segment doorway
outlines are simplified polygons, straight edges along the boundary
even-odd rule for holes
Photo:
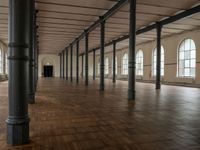
[[[53,77],[53,66],[48,66],[50,65],[46,66],[45,64],[44,69],[44,77]]]

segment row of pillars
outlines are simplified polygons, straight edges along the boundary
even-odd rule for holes
[[[13,145],[19,145],[24,144],[29,142],[29,121],[30,121],[28,113],[28,103],[32,104],[35,103],[35,94],[37,85],[38,77],[38,51],[37,30],[36,19],[35,0],[9,0],[9,35],[8,56],[9,68],[8,72],[9,76],[8,86],[9,112],[8,119],[6,120],[7,124],[7,140],[8,144]]]
[[[130,16],[129,47],[128,69],[128,99],[130,100],[134,100],[135,98],[136,79],[135,76],[136,76],[135,71],[135,64],[136,58],[135,60],[136,42],[136,0],[130,0]],[[99,87],[100,91],[104,91],[104,65],[105,43],[105,25],[106,21],[101,17],[99,18],[103,21],[101,21],[100,29],[100,85]],[[157,52],[156,81],[156,89],[160,89],[161,85],[160,81],[161,77],[160,66],[161,68],[161,31],[162,27],[160,23],[158,21],[157,23]],[[66,48],[66,50],[59,54],[60,56],[60,77],[65,79],[64,75],[64,71],[66,68],[66,78],[68,81],[68,48]],[[85,56],[85,85],[88,86],[88,51],[89,53],[88,46],[88,42],[89,34],[86,29],[85,32],[85,55],[82,55],[82,77],[83,75],[83,62]],[[117,82],[116,81],[116,73],[115,66],[116,62],[115,58],[116,54],[116,46],[117,42],[113,40],[113,83]],[[77,45],[76,56],[76,80],[78,84],[79,78],[79,41],[75,44]],[[71,59],[70,66],[70,73],[71,83],[73,80],[73,64],[72,60],[73,46],[71,43],[70,61]],[[93,51],[93,80],[95,80],[96,73],[95,70],[95,55],[96,51],[94,49]],[[64,67],[64,56],[66,52],[66,67]]]
[[[35,103],[35,95],[38,77],[38,52],[37,29],[36,23],[35,4],[35,0],[9,0],[9,49],[8,53],[9,67],[9,81],[8,85],[9,89],[9,93],[8,97],[9,101],[9,113],[7,121],[7,140],[8,144],[13,145],[18,145],[28,143],[29,139],[29,126],[28,103]],[[135,100],[135,63],[136,21],[136,0],[130,0],[130,29],[129,52],[129,57],[128,98],[130,100]],[[100,90],[103,91],[104,89],[104,59],[105,37],[105,21],[102,17],[101,25],[100,56]],[[160,87],[160,52],[161,48],[160,44],[161,30],[161,26],[158,22],[157,31],[157,69],[156,88],[159,89]],[[89,34],[87,30],[85,32],[85,85],[88,86],[88,51]],[[72,61],[73,63],[73,46],[71,43],[70,50],[70,59],[70,80],[73,81],[73,74],[72,70],[73,66]],[[77,76],[76,81],[79,82],[78,75],[79,68],[78,64],[79,52],[79,41],[76,44],[77,51],[77,55],[76,59],[77,63]],[[113,49],[114,49],[113,58],[114,61],[113,66],[115,64],[116,42],[114,42]],[[68,60],[66,62],[66,79],[68,79]],[[61,56],[63,61],[62,62],[63,72],[62,76],[64,77],[64,58],[65,56]],[[113,70],[113,80],[115,83],[115,70]],[[68,49],[67,47],[66,52],[66,59],[68,59]],[[95,51],[94,53],[94,59],[95,57]],[[94,76],[95,74],[95,68],[94,70]],[[82,65],[83,68],[83,62]]]

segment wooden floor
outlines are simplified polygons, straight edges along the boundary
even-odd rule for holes
[[[31,120],[30,125],[30,144],[17,147],[11,147],[6,144],[6,126],[5,121],[7,117],[8,110],[7,105],[7,82],[0,83],[0,150],[10,149],[25,150],[58,150],[89,149],[94,150],[99,149],[112,150],[116,149],[125,150],[131,149],[136,150],[200,150],[200,89],[194,88],[179,87],[173,86],[162,86],[162,90],[156,91],[153,84],[137,83],[137,97],[135,102],[127,102],[127,81],[118,81],[114,86],[110,80],[106,80],[106,87],[105,92],[101,93],[98,90],[98,81],[94,82],[92,80],[86,89],[83,82],[78,85],[56,78],[52,79],[48,79],[40,79],[36,99],[36,104],[29,106],[29,112]]]

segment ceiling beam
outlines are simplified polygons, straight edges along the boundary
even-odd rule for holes
[[[116,4],[109,10],[100,18],[95,22],[88,28],[77,38],[71,43],[67,46],[70,47],[70,44],[74,45],[77,41],[80,41],[85,35],[86,34],[87,34],[92,31],[99,26],[99,24],[103,21],[105,21],[109,18],[114,14],[128,2],[128,0],[121,0]]]
[[[183,18],[188,17],[192,15],[200,12],[200,5],[199,5],[197,6],[196,6],[192,8],[185,11],[179,13],[175,15],[162,20],[160,22],[162,26],[172,23]],[[156,29],[156,23],[153,24],[143,28],[136,31],[136,35],[137,35],[150,31],[154,29]],[[105,46],[109,46],[113,44],[115,42],[120,42],[124,40],[129,39],[129,35],[125,35],[123,36],[118,38],[112,41],[105,44]],[[100,48],[98,47],[95,48],[88,51],[91,52],[95,50],[97,50]],[[81,55],[85,54],[83,53],[81,54],[79,55]]]

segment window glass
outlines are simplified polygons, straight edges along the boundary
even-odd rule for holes
[[[126,52],[123,56],[123,63],[122,61],[123,68],[122,66],[123,70],[122,72],[123,74],[124,75],[128,75],[128,54]]]
[[[105,59],[105,63],[104,74],[109,74],[109,60],[107,56]]]
[[[178,56],[178,76],[181,77],[195,77],[196,60],[196,49],[194,41],[191,39],[186,39],[182,41],[179,47]]]
[[[157,48],[155,48],[153,52],[153,56],[152,61],[153,59],[153,63],[152,67],[154,68],[152,68],[153,72],[152,72],[154,76],[156,76],[156,72],[157,58]],[[161,76],[164,76],[164,49],[162,45],[161,48]]]
[[[136,57],[136,75],[143,75],[143,52],[144,51],[140,50],[138,52],[137,50]]]

